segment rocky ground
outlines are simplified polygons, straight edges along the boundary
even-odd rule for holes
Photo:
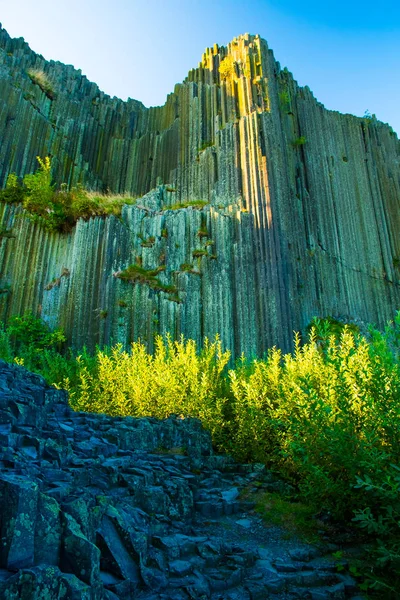
[[[344,570],[339,572],[329,544],[319,547],[288,539],[278,527],[267,527],[253,509],[252,490],[275,490],[279,482],[261,465],[238,465],[230,457],[214,455],[209,436],[197,420],[172,418],[166,420],[121,418],[73,412],[68,406],[66,394],[48,386],[41,377],[0,361],[0,598],[7,600],[105,599],[182,600],[190,599],[247,600],[306,598],[314,600],[360,598],[355,582]]]

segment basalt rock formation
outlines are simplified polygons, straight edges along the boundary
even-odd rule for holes
[[[27,309],[40,313],[49,323],[63,326],[72,345],[121,342],[126,345],[139,337],[151,346],[154,333],[183,334],[199,342],[218,333],[233,355],[261,355],[273,344],[289,349],[293,330],[303,330],[313,316],[336,316],[384,325],[400,305],[400,143],[392,129],[373,118],[359,118],[330,111],[317,102],[308,88],[300,88],[290,73],[276,62],[265,41],[258,36],[241,35],[226,46],[207,49],[198,67],[169,95],[164,106],[149,108],[134,100],[123,101],[107,96],[72,67],[46,60],[34,53],[22,39],[12,39],[0,28],[0,185],[11,171],[21,176],[36,169],[36,155],[52,157],[55,180],[70,185],[81,183],[93,189],[126,192],[139,197],[136,205],[124,208],[121,221],[113,217],[79,222],[71,234],[52,234],[16,216],[22,209],[6,206],[1,211],[2,225],[16,237],[1,238],[0,316],[6,319]],[[160,268],[158,289],[143,275],[133,284],[113,276],[135,262],[150,272]],[[44,71],[50,88],[29,76],[30,68]]]
[[[355,582],[332,556],[333,546],[326,543],[321,547],[283,538],[276,527],[265,528],[258,515],[251,511],[253,503],[240,497],[242,491],[281,490],[283,484],[261,465],[239,465],[227,456],[213,454],[209,435],[197,420],[172,417],[164,421],[153,419],[114,418],[104,415],[73,412],[68,406],[65,392],[47,386],[41,377],[31,374],[21,367],[0,362],[0,597],[5,600],[130,600],[134,598],[145,600],[264,600],[272,595],[278,599],[303,598],[352,598],[358,593]]]

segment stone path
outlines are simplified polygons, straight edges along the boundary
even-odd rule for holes
[[[164,421],[115,417],[71,412],[64,392],[48,387],[42,378],[0,361],[0,598],[7,600],[110,600],[138,598],[144,600],[248,600],[309,598],[313,600],[359,598],[355,582],[350,576],[338,572],[329,547],[323,549],[286,539],[278,528],[264,526],[250,501],[242,499],[241,491],[254,485],[268,489],[277,485],[274,477],[261,465],[237,465],[230,457],[213,455],[210,438],[197,420],[172,417]]]

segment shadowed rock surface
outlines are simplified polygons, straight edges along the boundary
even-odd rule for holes
[[[241,499],[240,492],[250,485],[273,491],[283,485],[261,465],[238,465],[227,456],[214,455],[208,434],[203,430],[199,421],[172,417],[166,420],[119,418],[74,412],[69,409],[65,393],[47,386],[41,377],[0,361],[0,597],[5,600],[111,600],[124,599],[163,600],[209,599],[218,600],[260,600],[270,597],[282,598],[340,599],[356,597],[357,589],[351,577],[339,573],[331,555],[334,546],[318,547],[283,539],[279,528],[265,528],[250,502]]]
[[[40,312],[49,323],[63,326],[73,346],[120,342],[126,345],[140,337],[151,348],[154,333],[183,334],[199,342],[218,333],[233,355],[260,356],[272,345],[290,349],[293,330],[303,330],[313,317],[330,315],[384,325],[400,305],[400,145],[392,128],[377,121],[329,111],[317,102],[308,88],[299,87],[290,73],[276,62],[265,41],[258,36],[241,35],[225,47],[207,48],[198,67],[168,97],[164,107],[145,108],[139,101],[111,99],[72,67],[39,57],[22,39],[12,39],[0,28],[0,185],[11,171],[21,176],[37,168],[36,156],[51,155],[57,182],[82,183],[95,189],[129,193],[140,197],[136,206],[124,208],[121,222],[114,218],[80,221],[72,234],[50,234],[23,219],[15,219],[18,208],[7,206],[0,213],[2,225],[16,237],[2,237],[0,251],[0,316],[4,318],[30,310]],[[162,284],[176,287],[173,293],[150,287],[144,278],[133,286],[112,276],[134,262],[149,270],[164,268],[159,277]],[[29,77],[29,69],[42,70],[52,85],[51,93]],[[167,209],[199,200],[208,203],[202,208]]]

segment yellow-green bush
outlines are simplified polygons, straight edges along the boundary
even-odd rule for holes
[[[196,417],[201,419],[206,427],[220,439],[224,428],[224,406],[226,402],[224,395],[224,369],[229,359],[229,352],[223,352],[219,340],[211,343],[206,340],[203,349],[198,352],[194,340],[183,340],[173,341],[168,337],[165,341],[160,337],[156,337],[154,354],[149,354],[144,345],[139,342],[133,343],[129,352],[124,351],[119,344],[109,351],[98,350],[94,369],[90,370],[79,355],[77,361],[80,366],[78,383],[70,391],[71,404],[75,409],[105,413],[115,416],[150,416],[164,418],[171,414]]]
[[[150,354],[142,343],[135,342],[127,353],[118,345],[110,349],[98,349],[93,357],[84,351],[78,356],[63,356],[49,347],[35,354],[28,339],[26,347],[15,348],[9,329],[0,330],[0,356],[8,360],[17,357],[28,367],[40,372],[50,381],[69,390],[71,406],[78,410],[101,412],[116,416],[149,416],[164,418],[171,414],[198,417],[211,432],[217,449],[230,452],[239,460],[263,462],[292,483],[298,498],[320,511],[329,512],[336,521],[359,527],[376,540],[373,577],[369,574],[371,585],[386,590],[387,598],[396,597],[400,582],[400,311],[384,333],[372,329],[367,338],[346,327],[329,337],[329,327],[312,328],[307,343],[301,344],[299,336],[295,335],[294,352],[284,355],[276,348],[271,349],[265,360],[239,361],[235,369],[228,370],[229,353],[223,351],[218,339],[212,343],[206,341],[203,349],[198,350],[194,341],[156,338],[154,354]]]
[[[266,361],[254,361],[250,371],[230,371],[231,387],[234,395],[232,447],[240,449],[242,458],[261,460],[270,464],[299,486],[303,496],[316,499],[339,516],[350,512],[360,504],[352,487],[363,472],[373,478],[388,462],[388,456],[398,456],[400,408],[400,378],[398,362],[383,363],[381,354],[376,356],[376,344],[367,342],[365,338],[356,338],[353,333],[345,329],[339,339],[331,337],[326,348],[321,350],[312,332],[308,343],[302,346],[296,336],[294,353],[282,357],[277,349],[271,350]]]

